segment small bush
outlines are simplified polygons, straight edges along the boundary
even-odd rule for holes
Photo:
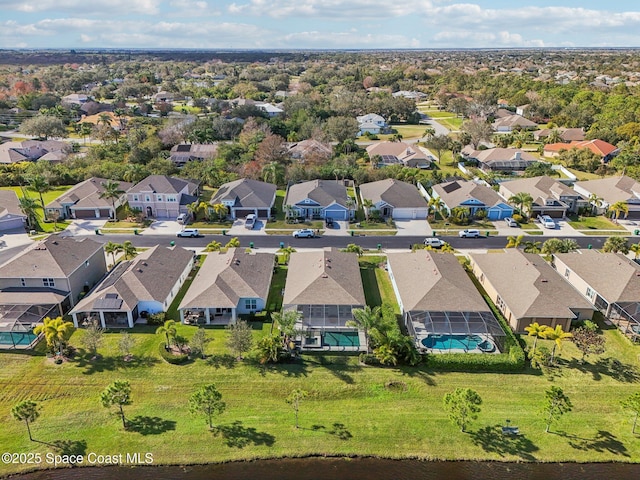
[[[375,355],[366,353],[361,353],[359,356],[359,360],[361,364],[368,365],[372,365],[377,366],[381,365],[380,361],[378,359]]]
[[[158,313],[148,315],[147,320],[147,324],[150,325],[155,326],[159,326],[164,325],[165,319],[166,319],[166,315],[163,311]]]
[[[525,220],[523,216],[519,214],[515,213],[512,217],[514,221],[515,221],[519,223],[525,223]]]
[[[189,359],[189,355],[185,353],[177,355],[170,352],[166,350],[166,346],[164,342],[159,343],[159,352],[161,357],[166,361],[171,364],[175,364],[176,365],[185,363]]]

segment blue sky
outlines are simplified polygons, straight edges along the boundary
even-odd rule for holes
[[[309,49],[452,48],[601,47],[640,47],[640,1],[502,0],[485,1],[431,0],[84,0],[0,0],[0,48],[170,48]]]

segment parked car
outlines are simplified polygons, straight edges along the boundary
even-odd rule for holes
[[[503,218],[508,227],[518,227],[519,225],[517,221],[510,217]]]
[[[458,234],[460,238],[478,238],[482,235],[480,235],[480,231],[475,229],[467,229],[460,231]]]
[[[334,220],[330,217],[326,217],[325,220],[325,224],[327,228],[334,228]]]
[[[255,225],[256,219],[256,215],[254,214],[249,214],[245,219],[245,228],[248,229],[253,229]]]
[[[295,230],[292,235],[296,238],[311,238],[315,237],[315,233],[314,230],[310,229],[301,229],[299,230]]]
[[[179,237],[190,237],[194,238],[199,236],[199,232],[198,229],[191,229],[187,228],[189,229],[184,229],[178,232],[177,232],[176,236]]]
[[[180,213],[182,214],[179,214],[176,220],[178,223],[183,224],[187,224],[188,222],[188,218],[189,218],[188,214],[184,213]]]
[[[436,237],[428,237],[423,240],[424,245],[429,246],[433,248],[442,248],[445,244],[445,242],[440,239]]]
[[[555,222],[550,216],[546,215],[539,215],[538,217],[538,221],[545,227],[543,228],[552,229],[556,229],[556,225],[557,226]]]

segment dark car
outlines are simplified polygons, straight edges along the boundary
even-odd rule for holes
[[[334,220],[330,217],[326,217],[325,219],[325,223],[326,227],[331,228],[335,227],[334,226]]]

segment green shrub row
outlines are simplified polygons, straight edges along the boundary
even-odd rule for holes
[[[506,335],[504,346],[504,350],[509,356],[514,365],[519,365],[520,370],[524,369],[525,365],[526,357],[525,353],[518,339],[508,323],[501,313],[493,303],[489,297],[485,294],[483,296],[486,302],[490,307],[495,316]]]
[[[166,361],[171,364],[182,364],[186,362],[189,358],[188,354],[184,353],[185,354],[176,355],[166,350],[164,341],[159,344],[159,352],[161,357]]]
[[[517,361],[510,353],[494,354],[452,353],[444,353],[442,354],[428,354],[423,356],[423,361],[428,369],[440,371],[452,371],[471,372],[475,371],[490,372],[514,372],[521,371],[524,366],[524,354],[521,361]]]

